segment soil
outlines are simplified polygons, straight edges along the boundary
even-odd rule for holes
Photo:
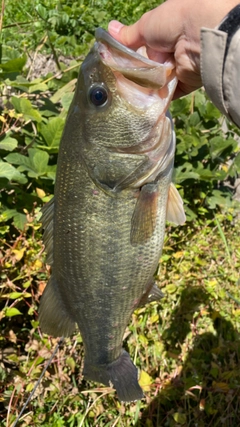
[[[61,78],[61,71],[58,66],[59,64],[63,64],[68,67],[70,65],[71,61],[75,59],[77,60],[81,58],[77,58],[61,56],[57,57],[58,64],[55,59],[52,54],[46,55],[38,53],[28,58],[26,66],[27,70],[28,68],[28,73],[27,77],[29,80],[33,80],[37,78],[46,76],[49,72],[57,75],[56,78]]]

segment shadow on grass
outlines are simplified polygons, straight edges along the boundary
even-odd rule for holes
[[[211,303],[212,298],[202,288],[188,287],[183,291],[180,302],[173,314],[170,326],[163,334],[163,339],[167,352],[177,358],[180,369],[175,377],[163,384],[157,396],[142,413],[134,427],[154,427],[173,426],[214,427],[218,426],[231,427],[240,427],[240,336],[230,322],[212,308]],[[205,331],[201,333],[201,312],[200,307],[204,307],[205,313],[202,320],[209,323],[206,329],[206,323],[202,325]],[[190,337],[189,342],[193,343],[189,349],[188,344],[188,337]],[[195,328],[197,318],[199,323]]]

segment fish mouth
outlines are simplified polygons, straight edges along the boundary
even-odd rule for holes
[[[97,28],[96,33],[96,43],[95,48],[98,53],[100,59],[103,64],[111,69],[116,79],[116,84],[118,91],[129,104],[138,109],[145,110],[154,105],[158,105],[159,114],[165,113],[176,88],[177,80],[174,60],[170,59],[162,64],[149,59],[146,50],[144,46],[135,51],[123,45],[117,41],[107,32],[101,28]]]
[[[103,63],[108,66],[113,70],[118,71],[125,77],[143,87],[155,89],[160,89],[165,86],[171,81],[176,80],[175,73],[175,65],[174,60],[170,59],[162,64],[154,61],[148,58],[145,46],[135,51],[123,45],[112,37],[108,32],[101,28],[97,28],[95,34],[96,40],[98,44],[98,51]]]

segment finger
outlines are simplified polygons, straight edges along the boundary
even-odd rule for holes
[[[114,20],[109,22],[108,29],[109,33],[117,40],[126,46],[131,48],[136,49],[140,47],[145,44],[144,39],[141,35],[138,28],[138,21],[134,24],[130,26],[125,26],[121,23],[118,21]]]
[[[147,46],[147,54],[149,58],[150,59],[156,62],[163,63],[167,61],[174,61],[174,56],[172,53],[166,52],[161,52],[154,49],[148,48]]]
[[[187,82],[178,81],[178,84],[175,91],[172,99],[174,100],[180,98],[193,92],[198,89],[202,86],[202,83],[200,78],[198,78],[193,82],[190,83],[192,84],[185,83]]]
[[[172,13],[169,0],[167,2],[144,14],[142,16],[137,22],[129,26],[125,26],[117,21],[110,21],[108,29],[111,35],[123,44],[131,48],[136,49],[141,46],[144,45],[156,51],[163,52],[173,52],[178,38],[181,33],[183,25],[182,21],[176,18],[175,14]]]

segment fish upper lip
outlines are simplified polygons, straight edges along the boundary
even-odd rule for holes
[[[142,55],[139,54],[133,50],[122,44],[115,39],[106,31],[103,28],[99,27],[98,27],[95,32],[95,37],[97,42],[101,42],[106,43],[120,51],[124,53],[127,53],[132,56],[136,57],[136,58],[141,60],[143,59]]]
[[[110,46],[125,54],[127,54],[132,57],[146,63],[146,64],[157,67],[163,67],[170,66],[171,63],[169,61],[161,64],[161,63],[154,61],[143,56],[137,52],[133,50],[122,44],[112,37],[107,31],[100,27],[98,27],[95,32],[95,37],[97,42],[101,42]],[[172,63],[172,68],[174,68],[173,64]]]

